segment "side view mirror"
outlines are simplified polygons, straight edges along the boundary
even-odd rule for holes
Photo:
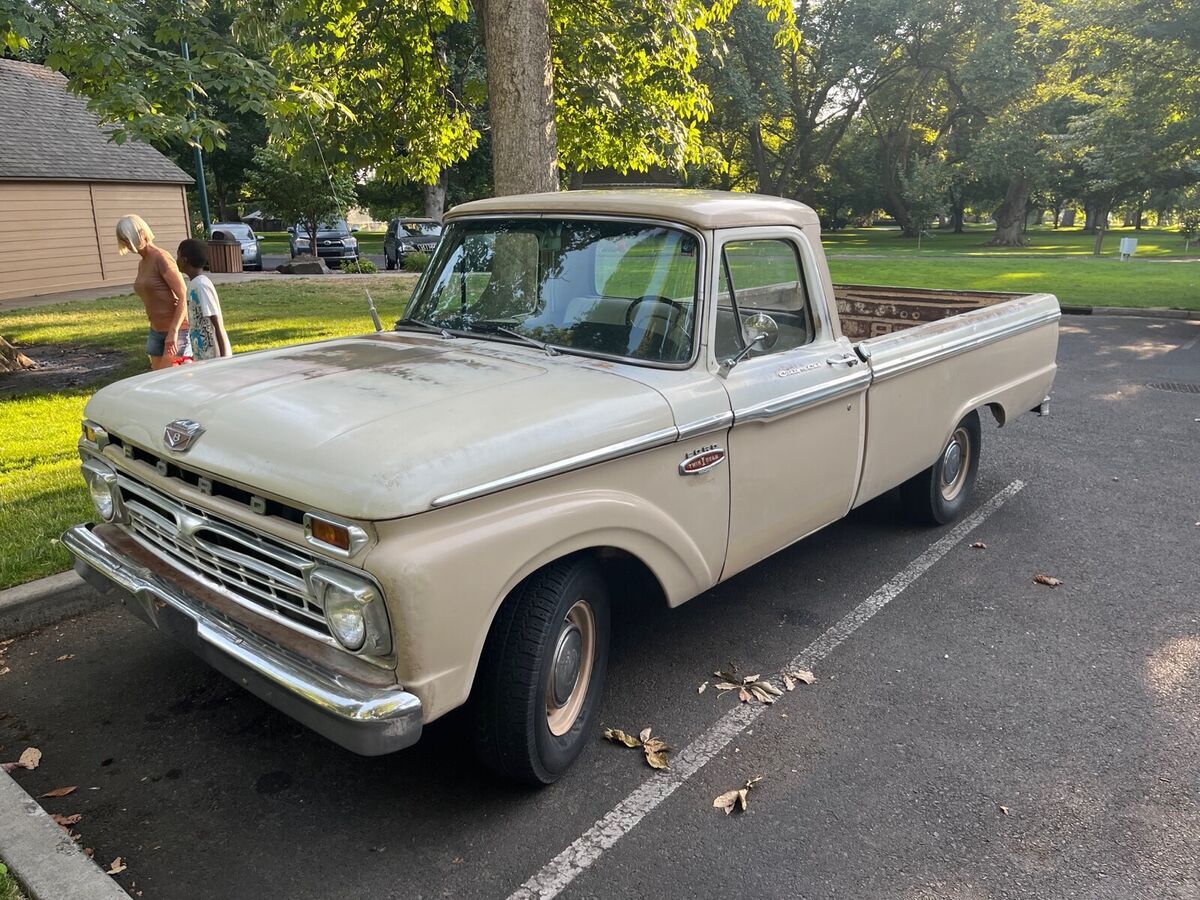
[[[358,226],[352,226],[349,230],[353,233],[360,231],[360,227]]]
[[[743,321],[744,346],[736,355],[724,361],[722,367],[726,370],[730,369],[736,365],[752,351],[756,349],[769,350],[774,347],[778,340],[779,334],[779,328],[777,323],[769,314],[758,312]]]

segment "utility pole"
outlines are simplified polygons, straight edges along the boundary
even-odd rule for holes
[[[200,211],[206,238],[211,232],[211,220],[207,192],[202,149],[197,145],[193,147],[194,153],[195,174],[196,186]],[[182,56],[185,61],[190,61],[189,47],[185,37],[181,42]],[[188,92],[190,100],[194,101],[194,93],[190,86]],[[193,122],[196,117],[194,109],[192,115]]]

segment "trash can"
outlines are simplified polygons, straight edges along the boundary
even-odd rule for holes
[[[239,273],[243,271],[243,264],[241,246],[240,241],[230,238],[224,231],[215,231],[208,242],[209,270],[215,273]]]
[[[1124,237],[1120,239],[1120,259],[1126,260],[1132,257],[1137,250],[1138,238]]]

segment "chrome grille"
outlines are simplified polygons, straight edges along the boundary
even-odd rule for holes
[[[180,501],[123,472],[118,473],[118,485],[128,521],[127,528],[138,541],[183,572],[197,578],[237,602],[282,623],[332,643],[324,614],[312,595],[306,575],[317,565],[314,557]]]

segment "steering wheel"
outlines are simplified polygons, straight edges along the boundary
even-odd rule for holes
[[[685,306],[677,301],[660,295],[646,295],[634,300],[627,308],[625,315],[626,325],[632,327],[635,317],[635,311],[642,303],[651,302],[674,309],[674,314],[666,316],[668,329],[674,325],[679,317],[685,315],[687,311]]]

